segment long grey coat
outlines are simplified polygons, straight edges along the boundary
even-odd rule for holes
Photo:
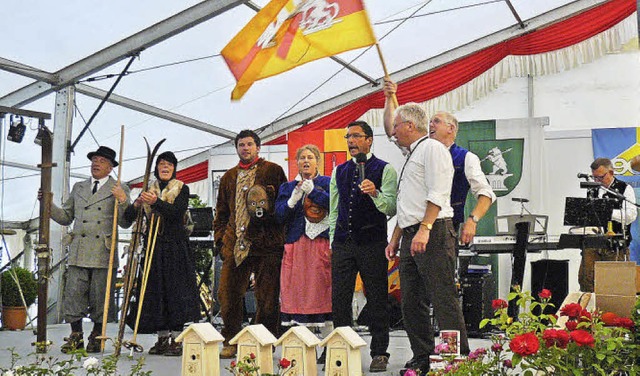
[[[110,191],[117,181],[110,176],[108,180],[96,193],[92,194],[91,179],[79,182],[74,185],[67,201],[63,203],[61,208],[53,204],[51,208],[51,219],[62,225],[69,225],[74,221],[73,230],[70,234],[71,240],[67,242],[70,246],[68,265],[90,268],[108,268],[110,251],[115,198]],[[119,204],[118,223],[120,227],[127,228],[132,225],[124,219],[124,211],[130,203],[129,190],[127,186],[122,185],[128,197],[125,203]],[[117,263],[118,256],[113,261]]]

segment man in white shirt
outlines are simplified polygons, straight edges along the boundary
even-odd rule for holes
[[[417,104],[412,103],[397,107],[390,135],[396,139],[399,146],[409,151],[399,178],[397,212],[397,225],[385,251],[388,259],[392,260],[400,249],[400,276],[402,292],[402,312],[413,355],[405,367],[425,372],[429,370],[429,356],[434,350],[434,331],[429,321],[428,302],[433,304],[435,315],[441,329],[460,331],[461,353],[469,353],[469,348],[464,320],[454,280],[456,253],[456,232],[452,220],[454,213],[450,201],[454,170],[451,155],[441,142],[428,138],[428,122],[426,114]]]
[[[457,232],[462,224],[460,240],[464,245],[471,242],[476,233],[478,223],[496,199],[496,195],[492,190],[481,167],[479,158],[473,153],[455,143],[459,127],[457,119],[451,114],[443,111],[436,113],[429,122],[429,137],[441,142],[451,153],[455,170],[451,196],[451,204],[454,210],[454,227]],[[395,104],[391,98],[396,93],[397,85],[393,82],[387,79],[384,88],[386,99],[384,118],[385,129],[387,136],[391,138]],[[477,201],[465,221],[464,214],[464,207],[469,188]]]
[[[606,158],[598,158],[591,164],[592,174],[595,181],[601,183],[603,187],[607,188],[624,196],[625,200],[618,203],[611,216],[612,230],[618,234],[623,234],[623,225],[626,236],[623,250],[595,248],[584,248],[581,253],[582,257],[578,278],[581,291],[586,292],[594,292],[594,266],[596,261],[623,261],[629,259],[629,251],[628,247],[631,241],[630,224],[635,221],[637,214],[636,202],[634,189],[628,184],[614,177],[614,171],[612,161]],[[615,198],[616,196],[609,192],[605,192],[601,197],[610,198]]]

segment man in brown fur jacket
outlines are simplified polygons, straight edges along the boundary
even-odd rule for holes
[[[224,327],[221,332],[225,339],[220,358],[233,358],[238,348],[228,343],[241,329],[243,314],[243,298],[249,286],[249,279],[252,272],[255,277],[255,292],[257,307],[255,323],[265,325],[277,338],[279,325],[279,279],[281,262],[284,246],[284,227],[277,223],[274,216],[274,202],[281,184],[287,181],[282,167],[258,157],[261,142],[259,136],[251,130],[243,130],[235,137],[235,146],[240,160],[238,165],[227,171],[221,179],[216,208],[216,216],[214,220],[214,239],[223,259],[218,295]]]

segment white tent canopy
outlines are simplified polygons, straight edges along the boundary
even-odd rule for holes
[[[75,101],[72,116],[71,142],[75,140],[99,102],[96,98],[102,96],[113,84],[115,77],[100,79],[106,75],[117,75],[127,63],[127,47],[145,46],[117,87],[112,98],[117,102],[105,105],[70,157],[71,172],[88,175],[86,154],[102,143],[117,150],[119,142],[119,124],[126,127],[123,179],[129,180],[142,174],[145,152],[142,136],[154,143],[163,138],[168,138],[162,150],[173,150],[181,159],[227,140],[241,129],[262,127],[354,89],[371,86],[367,80],[329,59],[320,60],[255,84],[242,101],[233,103],[228,99],[235,81],[218,53],[266,1],[245,4],[241,1],[226,0],[197,2],[88,2],[56,4],[55,8],[46,4],[11,3],[2,8],[11,19],[0,26],[0,31],[7,36],[0,62],[0,105],[18,105],[26,109],[56,114],[59,108],[49,82],[75,83]],[[419,2],[370,0],[366,4],[390,71],[399,71],[498,31],[518,26],[518,21],[505,1],[432,0]],[[21,221],[36,217],[36,192],[39,181],[38,173],[14,166],[39,164],[40,150],[31,141],[36,132],[29,130],[22,144],[8,143],[2,136],[3,189],[0,219]],[[568,4],[576,9],[585,9],[605,1],[516,0],[511,3],[526,27],[528,20]],[[375,49],[363,49],[340,54],[340,58],[364,74],[377,80],[382,76],[382,69]],[[1,129],[5,135],[9,124],[6,117]],[[155,24],[163,26],[159,31],[149,27]],[[35,92],[42,98],[31,102]],[[100,80],[86,81],[90,76]],[[28,127],[34,129],[36,125],[33,121]]]

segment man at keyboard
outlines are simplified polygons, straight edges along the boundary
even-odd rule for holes
[[[622,234],[624,224],[626,237],[623,250],[617,250],[606,248],[584,248],[582,251],[582,258],[578,276],[581,291],[586,292],[594,292],[594,266],[596,261],[621,261],[629,259],[629,251],[628,247],[631,241],[630,224],[635,221],[637,214],[635,195],[634,190],[631,186],[624,182],[615,178],[613,166],[611,160],[604,158],[597,158],[591,165],[592,174],[595,181],[601,183],[602,186],[623,195],[626,201],[621,200],[616,205],[611,215],[612,229],[616,234]],[[613,194],[606,192],[601,197],[608,198],[616,198]]]

